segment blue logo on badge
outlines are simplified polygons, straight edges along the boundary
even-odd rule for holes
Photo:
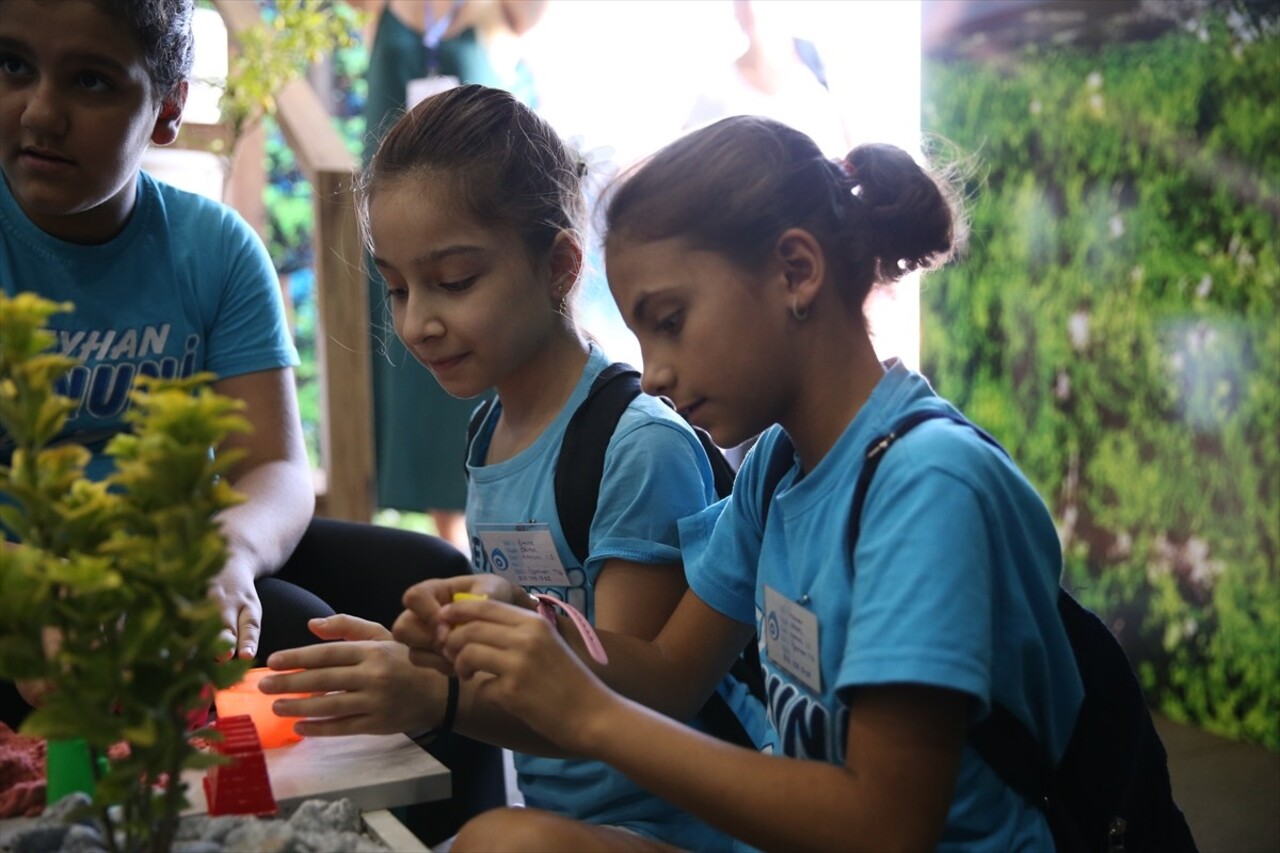
[[[780,632],[779,621],[777,617],[776,611],[770,611],[767,617],[767,630],[769,638],[775,640],[779,638]]]
[[[491,561],[495,571],[506,571],[509,567],[509,563],[504,553],[498,548],[494,548],[491,554]]]

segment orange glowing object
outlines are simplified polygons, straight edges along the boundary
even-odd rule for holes
[[[244,715],[250,717],[256,729],[263,749],[272,749],[300,741],[303,737],[292,729],[299,718],[277,716],[272,709],[272,705],[277,699],[294,698],[305,698],[311,695],[307,693],[264,694],[260,690],[258,684],[262,677],[271,674],[283,674],[287,671],[274,671],[266,667],[249,669],[242,681],[235,685],[215,692],[214,702],[219,719]]]

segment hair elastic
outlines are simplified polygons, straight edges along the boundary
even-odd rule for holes
[[[422,746],[426,746],[442,735],[449,733],[452,729],[456,718],[460,688],[459,678],[451,675],[448,680],[448,691],[444,715],[439,725],[412,736],[412,740]]]

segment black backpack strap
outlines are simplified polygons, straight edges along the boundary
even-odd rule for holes
[[[561,444],[554,475],[555,504],[566,543],[581,565],[585,565],[589,555],[589,532],[597,507],[607,448],[622,415],[630,404],[641,392],[639,371],[629,365],[619,362],[608,365],[593,382],[586,397],[571,417]]]
[[[574,413],[566,429],[556,466],[554,487],[557,512],[566,542],[581,564],[585,564],[589,556],[589,532],[597,507],[607,448],[623,413],[641,392],[639,370],[619,361],[608,366],[594,380],[586,398]],[[758,748],[718,690],[713,692],[698,714],[709,734],[753,750]],[[717,494],[723,497],[731,491],[735,473],[723,453],[704,430],[693,427],[710,463]],[[754,638],[730,670],[734,676],[745,683],[750,691],[763,701],[764,685]]]
[[[1084,838],[1089,834],[1063,804],[1053,762],[1048,753],[1027,726],[1005,706],[993,702],[989,715],[970,729],[968,739],[978,754],[1009,787],[1045,812],[1057,845],[1064,851],[1103,849],[1098,838],[1091,843]],[[928,420],[944,418],[969,427],[1003,453],[1003,448],[993,437],[957,413],[936,409],[922,409],[908,414],[896,423],[891,430],[868,445],[863,466],[855,487],[850,525],[851,545],[856,543],[860,529],[862,508],[871,479],[888,449],[911,429]],[[1057,604],[1074,651],[1079,639],[1074,632],[1082,630],[1088,633],[1091,644],[1106,643],[1119,647],[1104,625],[1060,588]],[[1121,782],[1128,790],[1133,782],[1127,778]],[[1115,744],[1116,751],[1124,748],[1122,744]],[[1102,639],[1099,630],[1108,636]],[[1102,779],[1093,784],[1104,784]]]
[[[994,437],[957,413],[948,410],[931,408],[915,410],[904,416],[886,433],[870,442],[864,454],[864,463],[855,486],[852,503],[850,522],[850,544],[856,543],[860,532],[862,510],[870,482],[886,452],[895,442],[920,424],[930,420],[945,419],[971,428],[986,441],[1004,453],[1004,449]]]
[[[794,445],[786,433],[780,431],[771,451],[765,468],[761,501],[761,530],[765,528],[772,498],[782,478],[794,463]]]
[[[703,448],[711,467],[715,492],[720,499],[726,497],[731,493],[736,475],[735,471],[728,459],[706,431],[689,423]],[[674,404],[668,399],[664,397],[663,402],[674,409]]]
[[[468,476],[467,465],[472,455],[472,448],[477,435],[482,424],[494,406],[496,398],[491,396],[477,405],[470,415],[467,428],[465,450],[463,458],[463,466],[464,476]]]

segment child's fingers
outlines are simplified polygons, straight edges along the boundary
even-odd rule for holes
[[[272,704],[272,710],[277,716],[292,717],[344,717],[368,713],[368,698],[356,692],[330,692],[302,698],[283,698],[275,700]]]
[[[454,659],[453,664],[458,677],[466,681],[483,672],[516,684],[523,681],[522,673],[531,667],[528,658],[516,651],[498,646],[488,645],[481,642],[475,642],[466,645]],[[517,689],[508,684],[509,689]]]
[[[496,618],[475,618],[457,622],[450,631],[440,652],[458,668],[458,657],[463,650],[473,645],[484,645],[530,657],[548,654],[545,646],[564,645],[547,622],[532,612],[490,602],[469,602],[465,604],[486,605],[482,610]]]
[[[274,670],[301,670],[318,672],[327,668],[355,666],[364,659],[365,649],[357,643],[327,643],[274,652],[267,660],[267,665]],[[298,687],[300,673],[279,674],[265,676],[259,683],[264,692],[292,692]],[[307,685],[305,690],[319,689]]]
[[[419,667],[436,671],[447,676],[453,676],[457,674],[451,662],[441,655],[435,652],[410,647],[409,652],[409,661]]]
[[[438,629],[444,625],[436,619],[426,620],[419,618],[414,612],[407,610],[402,612],[393,625],[392,630],[392,635],[395,640],[413,649],[434,650],[437,646]]]
[[[351,641],[370,640],[379,641],[392,639],[391,632],[379,623],[344,614],[338,614],[328,617],[310,619],[307,626],[317,637],[327,640],[344,640]]]
[[[236,638],[237,656],[244,658],[251,658],[256,656],[261,628],[261,613],[246,605],[240,609],[238,616],[238,629]]]
[[[367,718],[363,715],[357,715],[344,717],[300,720],[293,726],[295,732],[306,737],[329,737],[368,734],[372,733]]]
[[[477,575],[465,575],[448,578],[423,581],[408,588],[403,595],[402,601],[406,609],[413,612],[421,618],[428,619],[436,613],[440,607],[450,602],[454,594],[460,592],[484,592],[484,590],[472,590],[477,584]]]
[[[455,626],[472,621],[484,621],[511,626],[523,624],[528,620],[542,620],[535,612],[518,606],[486,598],[460,598],[441,608],[438,615],[439,621]]]

